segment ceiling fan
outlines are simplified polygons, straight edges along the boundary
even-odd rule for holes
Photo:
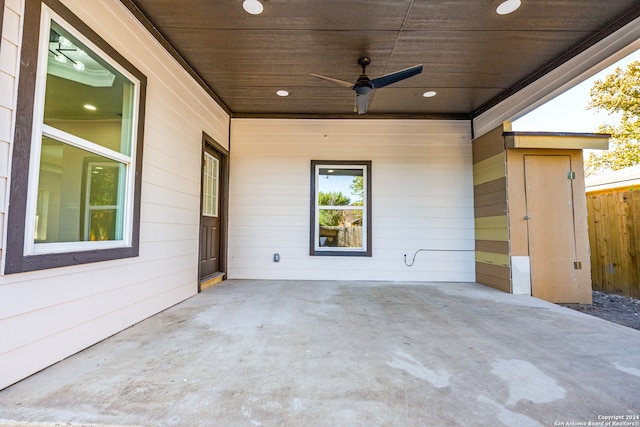
[[[418,65],[392,73],[373,79],[369,78],[366,73],[366,67],[371,63],[370,59],[366,57],[358,58],[358,63],[362,68],[362,73],[355,83],[353,83],[313,73],[309,75],[322,79],[350,88],[356,92],[356,110],[358,114],[366,114],[368,107],[368,101],[370,93],[375,89],[381,88],[416,75],[422,72],[423,68],[422,64]]]

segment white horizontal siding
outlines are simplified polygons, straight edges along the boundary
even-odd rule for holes
[[[19,43],[21,31],[21,18],[24,6],[22,0],[6,0],[4,6],[2,29],[0,44],[0,259],[2,258],[4,245],[5,215],[8,202],[7,196],[8,190],[7,186],[10,169],[9,163],[15,118],[15,113],[17,90],[17,79],[19,63]]]
[[[338,120],[278,120],[232,119],[229,236],[229,277],[263,279],[449,281],[474,281],[474,268],[473,194],[470,125],[464,121]],[[372,160],[372,218],[373,258],[309,256],[310,160]],[[411,259],[416,250],[423,248],[460,251],[420,253],[411,268],[404,264],[405,253]],[[275,264],[272,259],[274,253],[280,253],[281,261]]]
[[[229,117],[135,19],[118,0],[89,1],[83,0],[62,0],[66,6],[148,77],[142,179],[140,245],[139,257],[0,277],[0,389],[174,304],[194,294],[197,290],[201,154],[202,150],[202,132],[206,132],[220,144],[228,149]],[[7,181],[11,139],[1,132],[13,127],[14,94],[7,94],[4,88],[15,88],[19,60],[20,34],[2,40],[0,70],[0,185]],[[4,33],[12,32],[13,24],[6,26],[6,19],[22,19],[16,13],[23,9],[21,0],[6,0]],[[0,194],[3,216],[6,190],[2,187]],[[6,9],[17,4],[18,8],[8,13]]]

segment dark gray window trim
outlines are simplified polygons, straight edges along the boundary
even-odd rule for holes
[[[311,160],[310,183],[311,194],[310,201],[310,256],[329,256],[372,257],[372,184],[371,177],[372,161],[319,160]],[[317,165],[324,165],[322,164],[333,165],[363,165],[367,167],[366,179],[367,181],[367,189],[366,193],[367,205],[366,213],[367,217],[367,247],[366,251],[315,251],[315,225],[316,185],[315,170]]]
[[[7,231],[6,254],[4,274],[24,272],[139,256],[140,215],[140,199],[142,179],[142,170],[144,117],[146,93],[146,76],[142,73],[78,18],[58,0],[26,0],[23,33],[15,131],[11,164],[11,183],[9,191],[9,208],[7,214]],[[140,81],[139,118],[138,122],[135,171],[132,243],[130,247],[24,256],[24,242],[30,155],[33,120],[40,20],[42,4],[45,4],[53,10],[133,75]]]

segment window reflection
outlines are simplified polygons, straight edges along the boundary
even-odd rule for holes
[[[319,168],[318,191],[317,197],[319,230],[317,243],[319,247],[353,248],[363,248],[362,235],[362,224],[364,200],[364,181],[362,168],[327,168]]]
[[[52,21],[49,39],[49,47],[47,67],[44,119],[45,124],[92,142],[114,151],[127,155],[131,154],[131,130],[133,114],[134,84],[114,68],[84,45],[58,24]]]
[[[135,84],[99,55],[85,45],[55,21],[51,21],[49,35],[42,135],[34,236],[34,243],[49,243],[124,240],[124,210],[128,169],[131,160],[132,132],[134,112]]]
[[[69,145],[45,136],[42,140],[42,150],[40,166],[34,241],[38,243],[109,240],[122,240],[122,219],[124,190],[123,185],[125,168],[123,164]]]

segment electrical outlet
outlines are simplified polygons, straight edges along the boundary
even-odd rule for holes
[[[279,253],[274,253],[273,258],[273,262],[275,262],[276,263],[280,261],[280,257]]]

